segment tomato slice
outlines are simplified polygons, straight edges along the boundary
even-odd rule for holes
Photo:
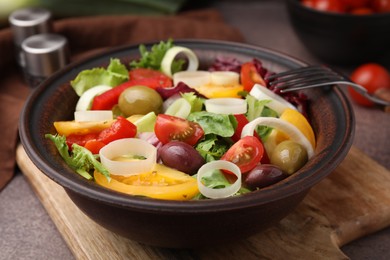
[[[116,121],[111,125],[111,127],[106,129],[99,133],[97,140],[106,144],[107,144],[115,140],[126,138],[131,138],[135,136],[137,131],[137,130],[136,126],[125,118],[123,117],[118,117]]]
[[[189,121],[188,120],[173,116],[164,114],[159,114],[157,117],[154,129],[156,135],[159,140],[164,144],[165,144],[173,140],[177,140],[182,141],[190,145],[194,146],[204,135],[204,131],[198,123]]]
[[[241,83],[243,86],[244,90],[248,91],[249,92],[256,83],[261,85],[266,86],[266,84],[264,80],[260,74],[258,72],[254,63],[252,62],[247,62],[242,65],[240,75],[241,79]]]
[[[231,138],[234,142],[236,142],[240,140],[243,127],[249,122],[245,115],[241,114],[236,114],[238,115],[234,115],[237,121],[237,126],[235,130],[235,132]],[[268,156],[265,150],[264,149],[264,154],[261,160],[262,165],[263,164],[267,164],[270,163],[269,157]],[[259,135],[255,132],[254,131],[254,136],[263,144],[261,139]]]
[[[245,136],[237,142],[222,156],[221,160],[226,160],[235,163],[240,169],[242,173],[248,172],[254,168],[261,160],[264,154],[264,148],[262,144],[259,139],[253,136]]]
[[[173,84],[171,79],[162,73],[158,71],[147,69],[140,68],[129,71],[130,80],[119,85],[95,97],[92,104],[91,110],[111,110],[118,102],[120,94],[126,89],[130,87],[140,85],[149,87],[153,89],[160,87],[172,87]]]

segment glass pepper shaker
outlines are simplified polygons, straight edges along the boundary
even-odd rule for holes
[[[23,68],[25,65],[23,54],[21,50],[21,46],[24,40],[29,37],[33,35],[44,33],[52,33],[52,16],[51,12],[43,8],[31,7],[33,8],[29,8],[19,9],[13,12],[9,17],[9,21],[11,29],[13,33],[14,42],[17,61],[19,65]]]
[[[67,39],[64,36],[56,34],[37,34],[29,37],[22,42],[22,50],[25,62],[24,72],[27,83],[32,87],[38,86],[41,82],[54,73],[65,66],[69,61],[69,52]]]

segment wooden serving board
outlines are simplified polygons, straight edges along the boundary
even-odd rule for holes
[[[332,174],[315,186],[304,200],[296,209],[279,223],[266,231],[231,245],[199,250],[179,250],[163,249],[144,245],[121,237],[97,225],[80,211],[68,197],[62,187],[52,181],[37,169],[27,156],[22,146],[17,148],[17,163],[28,180],[77,259],[253,259],[349,259],[340,251],[341,246],[353,240],[384,228],[390,225],[390,172],[353,146],[346,158]]]

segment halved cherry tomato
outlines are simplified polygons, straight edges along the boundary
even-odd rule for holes
[[[235,130],[235,132],[231,138],[234,142],[236,142],[240,140],[243,127],[249,122],[245,115],[243,114],[237,114],[233,116],[236,118],[237,122],[237,126]],[[264,154],[261,160],[262,165],[263,164],[267,164],[270,163],[269,157],[268,156],[265,150],[264,149]],[[262,141],[259,135],[255,132],[254,135],[261,143],[263,145]]]
[[[243,86],[244,90],[248,91],[249,92],[255,83],[265,86],[267,85],[261,75],[257,72],[256,68],[253,62],[247,62],[242,65],[240,75],[241,83]]]
[[[161,72],[148,69],[136,69],[129,72],[130,80],[119,85],[95,97],[92,104],[91,110],[111,110],[118,102],[120,94],[126,89],[130,87],[138,85],[145,86],[155,89],[158,87],[172,87],[172,80]]]
[[[350,77],[351,80],[356,83],[361,85],[367,89],[368,93],[375,93],[378,89],[383,88],[390,88],[390,75],[388,70],[382,66],[378,64],[374,63],[368,63],[360,66],[353,71]],[[355,102],[361,105],[366,106],[372,106],[375,104],[370,101],[360,94],[353,89],[349,87],[348,90],[350,95]]]
[[[222,157],[221,160],[226,160],[235,163],[240,169],[242,173],[248,172],[254,168],[261,160],[264,154],[264,148],[262,144],[256,137],[252,136],[245,136],[233,145],[229,149]]]
[[[137,127],[132,123],[125,118],[123,117],[118,117],[116,121],[111,125],[111,127],[106,129],[99,133],[97,140],[107,144],[115,140],[126,138],[131,138],[135,136],[136,135]]]
[[[204,131],[198,123],[189,121],[178,117],[163,114],[159,114],[157,117],[154,129],[156,135],[159,140],[164,144],[165,144],[173,140],[177,140],[182,141],[190,145],[194,146],[198,141],[200,139],[204,136]]]

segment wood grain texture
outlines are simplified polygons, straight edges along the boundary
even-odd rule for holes
[[[357,149],[353,147],[346,158],[333,173],[313,188],[301,204],[290,214],[276,225],[261,233],[244,240],[226,246],[195,250],[176,250],[156,248],[144,245],[119,236],[97,225],[79,210],[68,197],[64,190],[38,170],[28,158],[22,146],[17,148],[17,163],[51,217],[73,253],[77,259],[253,259],[267,258],[278,259],[348,259],[339,248],[343,245],[353,240],[386,227],[390,225],[390,172]]]

